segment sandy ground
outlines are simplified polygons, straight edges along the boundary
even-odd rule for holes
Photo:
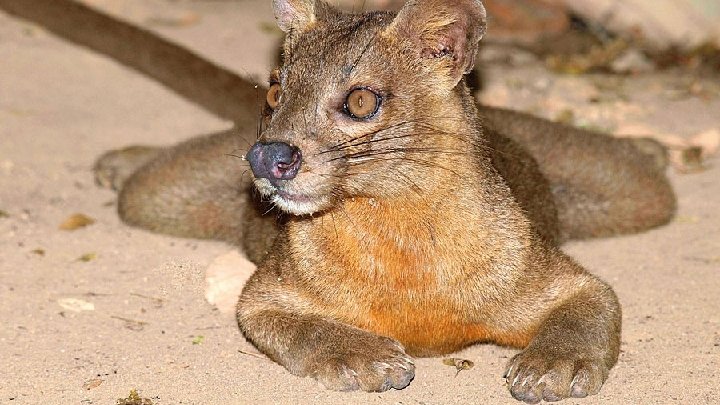
[[[488,345],[473,346],[455,356],[473,360],[476,367],[458,374],[439,359],[418,359],[416,380],[405,390],[376,394],[329,392],[310,379],[297,378],[263,357],[241,337],[232,315],[222,313],[203,300],[204,271],[217,257],[232,251],[226,244],[157,235],[122,225],[114,211],[114,193],[94,187],[91,171],[92,162],[103,150],[135,143],[166,144],[230,126],[147,79],[107,59],[61,41],[41,29],[0,13],[0,360],[0,404],[113,404],[134,389],[155,404],[310,403],[430,404],[513,403],[501,377],[505,362],[515,351]],[[711,158],[705,171],[693,174],[670,173],[680,201],[677,219],[667,226],[639,235],[568,244],[564,249],[615,287],[624,308],[622,355],[599,396],[565,403],[717,403],[720,378],[720,163]],[[630,127],[687,137],[720,126],[720,102],[717,78],[696,81],[676,72],[620,79],[605,76],[559,77],[546,72],[536,60],[520,54],[510,66],[501,52],[485,53],[486,89],[480,96],[489,103],[512,106],[552,117],[571,107],[579,124],[617,130]],[[90,2],[148,27],[244,74],[262,79],[271,64],[278,35],[265,27],[273,22],[267,1],[210,2],[122,1],[98,0]],[[75,231],[58,230],[59,224],[76,211],[92,217],[97,223]],[[179,17],[189,24],[166,24]]]

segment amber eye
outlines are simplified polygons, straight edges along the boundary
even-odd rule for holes
[[[345,112],[353,118],[360,119],[367,119],[375,115],[379,108],[381,99],[378,94],[366,88],[356,88],[349,93],[346,99],[344,106]]]
[[[282,92],[281,86],[277,83],[272,83],[268,91],[266,96],[266,100],[270,108],[274,109],[278,106]]]

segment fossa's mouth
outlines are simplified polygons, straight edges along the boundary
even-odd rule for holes
[[[263,197],[268,198],[278,208],[288,213],[295,215],[308,215],[320,211],[327,203],[327,198],[320,196],[290,190],[272,185],[267,179],[256,179],[254,184]]]
[[[278,191],[272,198],[273,203],[283,210],[295,215],[305,215],[315,213],[320,207],[320,206],[315,199],[309,196],[301,194],[293,194],[281,191]]]

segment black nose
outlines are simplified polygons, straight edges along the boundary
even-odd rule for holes
[[[296,177],[301,165],[302,155],[298,148],[282,142],[266,143],[256,142],[247,153],[247,159],[250,163],[252,171],[257,178],[264,178],[270,180],[274,185],[277,180],[290,180]]]

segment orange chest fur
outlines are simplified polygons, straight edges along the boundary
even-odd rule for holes
[[[461,309],[436,296],[412,297],[406,292],[392,292],[386,295],[373,297],[373,301],[367,303],[369,308],[365,311],[361,311],[355,321],[356,326],[384,336],[392,337],[400,341],[406,348],[407,352],[413,355],[430,356],[453,352],[471,344],[488,338],[488,332],[481,323],[473,323],[468,321]]]
[[[472,288],[463,281],[474,276],[468,272],[477,271],[477,266],[468,263],[472,248],[466,238],[456,237],[467,231],[467,223],[450,229],[450,218],[440,216],[450,211],[440,211],[426,207],[421,210],[399,210],[396,204],[391,208],[364,208],[369,214],[353,216],[353,220],[340,216],[319,226],[307,234],[316,249],[307,253],[319,259],[313,263],[321,268],[313,278],[323,284],[316,289],[325,296],[324,303],[335,316],[344,321],[375,333],[398,339],[412,355],[437,355],[454,351],[475,342],[492,340],[505,344],[520,346],[527,344],[527,336],[502,336],[478,318],[476,300],[483,291],[457,291],[462,288]]]
[[[366,237],[362,240],[347,240],[347,244],[336,245],[332,255],[339,276],[330,282],[342,283],[337,287],[349,293],[338,303],[337,314],[346,321],[364,329],[399,340],[412,355],[435,355],[454,351],[472,343],[488,338],[488,332],[481,324],[468,321],[470,313],[464,307],[464,303],[448,290],[448,285],[454,282],[448,273],[444,255],[430,249],[422,249],[417,246],[401,246],[394,241]]]
[[[448,264],[439,262],[437,258],[422,258],[414,254],[402,255],[385,245],[379,253],[371,256],[374,267],[361,267],[362,260],[356,262],[357,267],[346,268],[353,277],[337,280],[344,283],[344,288],[351,295],[337,305],[336,313],[345,321],[366,330],[396,339],[402,343],[409,354],[417,356],[434,356],[453,352],[476,342],[491,341],[508,346],[525,347],[532,336],[527,330],[514,333],[502,332],[477,317],[477,300],[482,292],[456,291],[471,286],[460,283],[447,273],[453,269],[442,268]]]

